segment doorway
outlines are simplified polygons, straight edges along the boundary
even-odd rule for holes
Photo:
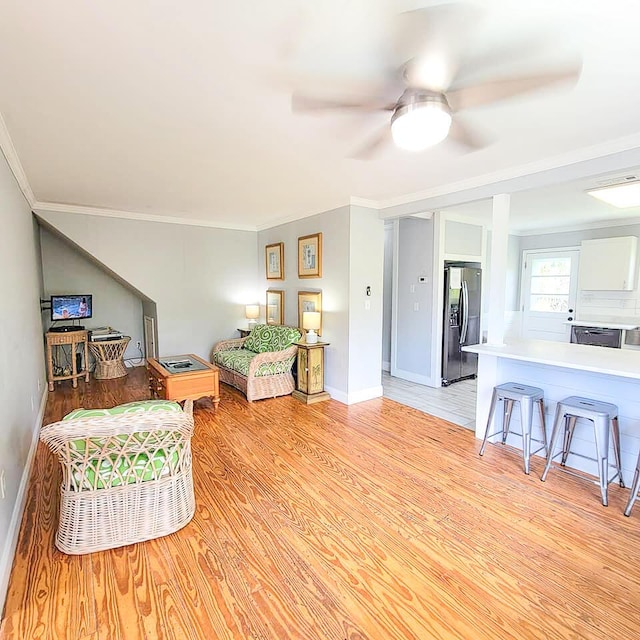
[[[566,321],[575,318],[578,271],[580,251],[576,248],[539,251],[524,251],[521,281],[522,336],[526,338],[565,342],[569,342],[570,326]]]

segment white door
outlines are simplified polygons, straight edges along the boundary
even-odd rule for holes
[[[574,249],[547,251],[524,251],[521,306],[522,310],[522,335],[526,338],[570,342],[570,326],[565,322],[575,318],[579,256],[579,250]]]

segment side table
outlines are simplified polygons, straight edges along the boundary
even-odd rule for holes
[[[49,332],[45,333],[46,343],[48,386],[50,392],[54,391],[54,385],[56,381],[72,379],[73,388],[77,388],[77,379],[84,376],[87,383],[89,382],[88,357],[88,331],[84,330],[79,331],[59,332]],[[71,373],[67,375],[54,375],[53,368],[53,346],[58,347],[64,345],[70,345],[71,351]],[[78,346],[84,344],[83,351],[83,369],[78,372],[76,356]]]
[[[128,344],[131,338],[126,335],[123,339],[116,340],[92,341],[89,345],[92,354],[96,360],[96,365],[94,371],[94,379],[111,379],[126,376],[128,372],[124,363],[123,357]]]
[[[324,390],[324,347],[331,343],[323,342],[319,342],[311,344],[304,342],[295,342],[298,348],[297,359],[297,388],[293,392],[293,397],[302,402],[310,404],[330,399],[330,394]]]

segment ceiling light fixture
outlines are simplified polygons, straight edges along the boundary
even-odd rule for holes
[[[395,110],[391,122],[391,129],[393,140],[398,147],[410,151],[421,151],[442,141],[448,135],[452,120],[450,108],[442,94],[412,93],[404,97],[399,105]]]
[[[588,190],[587,193],[593,197],[619,208],[623,208],[640,207],[640,181],[633,181],[620,184],[607,186],[602,188]]]

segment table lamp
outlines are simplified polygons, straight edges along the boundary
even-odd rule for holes
[[[307,330],[306,338],[306,343],[311,344],[317,343],[318,339],[318,335],[316,334],[316,330],[319,330],[321,326],[321,312],[313,312],[305,311],[302,315],[302,323],[303,329]]]
[[[245,315],[248,320],[248,329],[252,329],[257,324],[257,320],[259,317],[260,309],[259,305],[255,304],[246,305],[245,311]]]

